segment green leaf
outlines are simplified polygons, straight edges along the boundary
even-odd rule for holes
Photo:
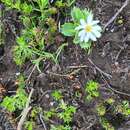
[[[80,42],[80,38],[79,40],[78,33],[80,32],[76,32],[75,37],[73,41],[75,44],[79,44]]]
[[[86,9],[82,10],[82,11],[84,15],[84,19],[87,20],[85,19],[89,16],[87,15],[92,15],[93,17],[93,15],[92,11]]]
[[[18,9],[20,12],[20,7],[21,3],[20,0],[18,0],[13,6],[13,8]]]
[[[32,8],[33,9],[31,5],[29,5],[25,2],[26,3],[22,4],[22,9],[23,13],[28,14],[30,14],[32,12]]]
[[[99,84],[97,82],[90,80],[86,85],[85,91],[88,93],[87,98],[89,100],[91,100],[96,97],[99,97],[99,92],[98,87],[99,89]]]
[[[84,14],[82,10],[79,9],[81,8],[74,7],[71,12],[71,17],[72,17],[74,22],[80,22],[80,19],[84,19],[84,17],[85,19]]]
[[[33,126],[34,122],[32,121],[26,121],[25,124],[25,128],[28,130],[33,130]]]
[[[10,7],[14,6],[13,5],[13,0],[1,0],[3,3]]]
[[[61,92],[57,90],[58,91],[55,91],[51,94],[53,98],[57,101],[61,99],[63,98],[61,97],[63,97]]]
[[[59,108],[63,109],[63,110],[67,109],[67,105],[62,99],[61,102],[59,106]]]
[[[56,115],[56,113],[55,109],[51,109],[50,111],[44,111],[44,115],[45,119],[50,120],[48,119]]]
[[[47,7],[49,3],[49,0],[38,0],[37,2],[39,6],[41,11],[43,11],[43,9]]]
[[[92,12],[86,9],[82,10],[80,8],[74,7],[71,12],[71,16],[74,22],[79,23],[80,23],[81,18],[82,19],[86,20],[86,18],[89,17],[87,16],[91,14],[92,16]]]
[[[11,99],[10,97],[5,97],[2,103],[1,102],[1,106],[5,107],[8,111],[12,112],[15,111],[14,102],[14,98]]]
[[[81,48],[86,49],[90,49],[91,47],[91,41],[87,42],[88,43],[84,42],[80,43]]]
[[[22,110],[25,106],[27,100],[27,96],[25,90],[21,88],[19,90],[18,88],[16,95],[14,95],[10,97],[6,97],[4,98],[2,103],[0,105],[6,108],[8,111],[13,112],[16,110]]]
[[[75,3],[77,1],[75,0],[67,0],[67,4],[69,7]]]
[[[63,34],[66,36],[74,36],[76,31],[75,30],[75,25],[72,23],[64,23],[66,24],[62,25],[61,32]]]

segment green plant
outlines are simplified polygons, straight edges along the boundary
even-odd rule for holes
[[[104,116],[106,112],[106,106],[105,108],[104,104],[100,103],[102,104],[100,104],[96,106],[96,110],[99,116]]]
[[[103,99],[101,95],[100,98],[97,99],[94,98],[99,97],[99,85],[97,82],[91,80],[86,84],[85,89],[85,90],[87,94],[87,100],[89,101],[93,101],[95,99],[96,101],[96,103],[93,108],[94,112],[98,115],[99,121],[102,126],[105,130],[115,130],[114,126],[112,124],[107,116],[108,114],[112,115],[116,115],[120,113],[124,119],[124,117],[128,117],[130,114],[130,108],[129,101],[119,101],[117,102],[115,98],[116,97],[111,97]],[[119,100],[118,98],[117,100]]]
[[[25,41],[25,37],[27,36],[23,36],[22,38],[22,36],[17,39],[17,41],[18,45],[15,46],[13,50],[14,61],[15,61],[17,65],[22,65],[27,59],[31,60],[33,64],[35,64],[39,72],[41,72],[40,68],[39,68],[41,60],[42,61],[48,59],[50,59],[56,63],[58,63],[58,58],[60,54],[64,48],[64,47],[68,45],[69,44],[64,43],[66,44],[63,44],[60,46],[59,47],[56,51],[57,52],[52,53],[44,51],[45,46],[44,45],[44,39],[41,39],[39,42],[39,49],[35,48],[38,47],[38,46],[35,47],[33,42],[33,45],[31,45],[32,43],[32,41],[29,42],[30,37],[31,39],[31,34],[29,39],[29,36],[27,40],[28,42]],[[32,58],[37,57],[39,58],[34,59]]]
[[[59,105],[59,108],[57,108],[62,110],[62,112],[58,113],[57,114],[60,119],[64,119],[62,120],[66,123],[70,123],[72,121],[72,117],[75,112],[76,112],[76,108],[74,106],[68,105],[62,100],[61,101]]]
[[[128,117],[130,114],[130,108],[129,101],[122,101],[116,102],[113,98],[109,98],[104,100],[101,99],[100,103],[95,106],[96,113],[98,114],[99,119],[100,123],[103,127],[104,128],[106,129],[104,130],[112,130],[116,129],[112,126],[112,122],[111,124],[108,119],[110,118],[107,119],[106,114],[108,114],[108,111],[111,115],[115,115],[120,113],[122,116],[123,117]]]
[[[53,117],[57,118],[63,121],[64,123],[64,125],[61,124],[57,126],[51,125],[51,130],[71,130],[71,126],[70,128],[69,123],[73,122],[72,121],[73,115],[76,111],[76,107],[75,107],[71,105],[66,104],[63,100],[62,98],[60,102],[59,95],[61,98],[61,93],[58,93],[56,92],[51,94],[55,97],[56,95],[56,99],[59,103],[57,107],[53,108],[48,111],[44,111],[44,119],[48,120],[53,119]],[[58,94],[58,98],[57,100],[57,96]]]
[[[67,4],[69,7],[73,5],[74,4],[76,0],[67,0]]]
[[[34,121],[26,121],[25,124],[25,128],[28,130],[33,130],[33,126],[35,125]]]
[[[100,119],[101,124],[103,127],[104,128],[106,129],[104,130],[115,130],[113,126],[108,122],[106,118],[102,117]]]
[[[28,130],[33,130],[34,129],[36,124],[35,121],[37,120],[38,114],[42,112],[42,109],[39,107],[33,107],[30,113],[29,118],[24,124],[25,128]]]
[[[47,7],[48,9],[49,4],[49,0],[38,0],[36,1],[39,7],[37,10],[39,10],[41,13],[41,19],[44,20],[45,20],[47,14],[45,10]]]
[[[93,99],[94,98],[99,96],[99,90],[98,92],[99,86],[100,85],[96,82],[91,80],[86,84],[85,89],[85,90],[88,95],[87,96],[87,100],[89,100],[89,101]]]
[[[59,107],[57,107],[54,109],[52,109],[48,111],[44,111],[44,117],[47,119],[54,117],[52,116],[56,116],[59,117],[62,121],[63,119],[64,123],[68,123],[67,124],[71,122],[72,121],[72,117],[75,112],[76,112],[76,108],[74,106],[68,105],[62,100],[61,100],[58,106]],[[62,112],[57,112],[60,110]]]
[[[18,74],[17,81],[16,79],[15,84],[19,86],[19,88],[25,88],[25,79],[24,75],[20,74],[19,76]]]
[[[66,2],[63,2],[63,0],[57,0],[55,4],[58,8],[62,8],[66,7]]]
[[[67,44],[64,44],[60,46],[54,54],[47,52],[44,51],[45,45],[43,37],[42,39],[37,39],[38,41],[38,45],[33,39],[37,37],[38,37],[33,30],[35,29],[35,28],[32,30],[28,30],[28,32],[24,30],[23,32],[24,32],[22,36],[17,38],[17,43],[19,44],[15,46],[13,50],[14,57],[14,61],[15,61],[17,65],[21,65],[27,60],[25,59],[30,59],[32,60],[35,65],[36,63],[37,69],[41,60],[50,59],[51,59],[56,63],[57,63],[58,57],[60,53],[64,48]],[[39,56],[39,58],[33,60],[34,55],[35,56]],[[36,48],[39,47],[39,49]],[[38,70],[40,70],[39,68]]]
[[[70,7],[74,4],[76,0],[57,0],[55,4],[58,8]]]
[[[56,90],[51,94],[54,99],[58,101],[63,98],[61,91]]]
[[[130,106],[129,101],[125,101],[127,100],[124,101],[116,106],[115,109],[116,112],[121,113],[126,116],[129,116],[130,114]]]
[[[30,4],[25,1],[24,2],[24,3],[20,0],[15,1],[15,2],[12,0],[0,0],[10,9],[16,9],[21,12],[25,14],[25,15],[29,15],[32,11],[33,8],[31,4]]]
[[[25,107],[27,99],[27,95],[24,89],[20,88],[19,88],[16,93],[17,94],[9,97],[7,96],[5,97],[0,105],[6,108],[8,111],[13,112],[17,110],[21,110]]]
[[[25,62],[26,59],[30,59],[30,56],[31,58],[33,54],[31,48],[30,50],[29,45],[27,45],[25,40],[24,37],[21,37],[17,38],[17,41],[18,45],[14,47],[13,53],[14,53],[13,57],[14,55],[14,60],[18,66],[19,65],[20,65]]]
[[[23,75],[19,75],[16,81],[16,85],[18,85],[18,88],[15,95],[10,96],[6,96],[3,100],[0,105],[6,108],[8,111],[13,112],[17,110],[21,110],[25,107],[27,99],[27,94],[24,89],[25,88],[25,84],[24,77]]]
[[[85,9],[83,10],[79,9],[81,8],[74,7],[71,12],[71,16],[73,21],[69,23],[64,23],[61,28],[61,33],[66,36],[71,36],[75,37],[73,41],[75,44],[79,44],[81,48],[88,49],[89,51],[92,43],[92,41],[96,41],[96,38],[99,38],[101,35],[101,27],[96,24],[100,22],[97,20],[94,21],[93,19],[93,15],[91,11]],[[87,22],[86,20],[87,18]]]
[[[56,110],[55,109],[51,109],[48,111],[44,111],[44,117],[47,121],[48,120],[54,116],[56,115]]]
[[[50,59],[56,63],[58,63],[58,58],[61,52],[67,44],[64,44],[59,47],[54,53],[46,51],[46,45],[49,43],[54,41],[55,34],[57,31],[57,24],[56,22],[51,16],[56,14],[57,13],[57,9],[49,4],[49,0],[39,0],[35,1],[35,0],[30,1],[22,0],[18,0],[15,2],[12,0],[2,0],[3,3],[10,9],[15,9],[20,12],[21,12],[21,14],[20,18],[23,23],[24,27],[25,28],[21,31],[21,35],[20,36],[16,38],[17,45],[14,46],[13,51],[13,58],[16,63],[16,64],[21,66],[27,60],[31,60],[33,64],[37,67],[38,71],[41,72],[40,67],[40,65],[41,61],[45,61],[46,59]]]
[[[51,126],[50,130],[72,130],[70,126],[66,125],[65,126],[63,125],[56,126],[52,125]]]

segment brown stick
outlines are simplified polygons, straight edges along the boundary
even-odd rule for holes
[[[28,113],[32,107],[30,106],[29,105],[31,99],[34,89],[31,89],[31,91],[28,98],[26,105],[23,111],[22,112],[21,116],[22,114],[22,116],[18,124],[17,130],[22,130],[22,127],[24,122],[26,118]]]
[[[83,68],[87,68],[89,66],[85,65],[79,65],[75,66],[67,66],[68,69],[72,69]]]
[[[89,57],[88,60],[95,68],[97,70],[101,73],[99,74],[102,74],[108,78],[109,79],[113,77],[109,74],[105,72],[95,65],[91,59]]]
[[[110,25],[117,17],[128,4],[129,2],[129,0],[126,0],[122,6],[116,13],[104,26],[103,30],[107,29],[105,28],[108,27],[108,25]]]
[[[36,65],[33,66],[35,67],[33,67],[31,72],[28,77],[26,81],[26,85],[28,83],[32,75],[36,68]]]
[[[40,112],[39,117],[39,118],[43,126],[44,130],[47,130],[45,123],[42,117],[42,114]]]
[[[109,89],[118,94],[123,95],[130,97],[130,94],[116,90],[115,88],[112,88],[102,74],[102,78],[103,80],[106,84]]]

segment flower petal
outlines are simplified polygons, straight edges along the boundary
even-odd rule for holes
[[[92,41],[96,41],[97,40],[95,36],[91,33],[88,33],[89,36]]]
[[[85,36],[85,42],[88,42],[89,40],[89,35],[87,33]]]
[[[85,34],[86,34],[84,30],[83,30],[79,32],[78,36],[80,37],[80,41],[83,42],[85,38]]]
[[[87,18],[87,23],[90,24],[91,24],[93,19],[93,15],[91,14],[89,14]]]
[[[80,41],[83,42],[85,37],[84,36],[83,34],[81,37],[80,35]]]
[[[84,19],[81,19],[80,22],[81,25],[84,26],[86,25],[86,23]]]
[[[98,25],[94,26],[93,25],[93,30],[98,31],[102,31],[102,28]]]
[[[79,25],[79,26],[75,28],[75,30],[79,30],[84,28],[84,26],[83,25]]]
[[[101,36],[101,33],[98,31],[95,30],[91,32],[98,38],[102,37]]]
[[[99,20],[94,20],[93,22],[92,20],[92,25],[94,25],[100,22]]]
[[[84,37],[85,33],[85,30],[81,30],[83,31],[80,31],[78,35],[79,37],[83,35]]]

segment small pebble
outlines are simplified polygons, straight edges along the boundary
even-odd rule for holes
[[[19,76],[20,74],[20,72],[18,72],[17,71],[16,76]]]
[[[54,102],[50,102],[50,106],[53,106],[54,104]]]
[[[50,98],[49,94],[46,94],[45,96],[46,98]]]

